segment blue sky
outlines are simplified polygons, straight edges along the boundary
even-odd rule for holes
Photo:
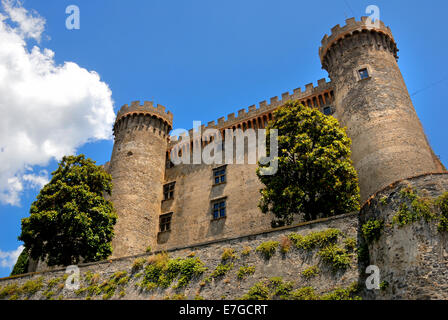
[[[336,24],[343,25],[346,18],[363,16],[367,6],[373,4],[379,6],[381,19],[391,28],[400,50],[399,65],[419,116],[433,148],[444,164],[448,165],[448,145],[446,141],[445,120],[448,116],[445,94],[448,90],[448,68],[445,62],[448,43],[445,23],[448,4],[444,1],[376,1],[348,0],[314,1],[280,0],[276,1],[254,0],[224,1],[186,0],[180,1],[144,0],[73,0],[67,1],[25,0],[22,7],[46,20],[40,40],[32,37],[26,38],[28,51],[36,44],[42,51],[46,47],[54,52],[54,66],[61,66],[66,62],[75,62],[79,67],[99,73],[101,83],[107,84],[111,91],[109,99],[105,87],[99,89],[103,94],[101,98],[85,92],[85,99],[80,102],[69,92],[63,95],[63,88],[54,89],[54,94],[61,100],[52,100],[48,103],[79,103],[58,118],[73,124],[73,128],[87,133],[75,141],[67,140],[68,149],[84,154],[102,164],[110,159],[113,141],[103,138],[110,125],[110,111],[104,129],[100,123],[86,128],[77,122],[79,113],[89,112],[88,101],[97,101],[105,110],[113,105],[115,113],[123,104],[136,100],[152,100],[167,107],[174,115],[174,128],[192,128],[192,120],[207,122],[270,98],[312,82],[316,85],[318,79],[329,77],[321,68],[318,53],[321,38]],[[23,162],[29,167],[21,171],[23,188],[18,194],[19,200],[13,205],[0,202],[0,277],[9,275],[13,252],[22,244],[16,239],[20,232],[20,220],[28,215],[29,208],[39,191],[39,183],[24,179],[26,169],[44,177],[56,168],[55,152],[46,152],[44,156],[31,163]],[[65,28],[66,6],[76,4],[80,9],[81,25],[79,30],[69,30]],[[90,74],[67,73],[80,75],[71,85],[72,91],[86,92],[82,82],[94,81],[95,85],[100,85]],[[44,117],[49,114],[43,102],[40,114]],[[41,141],[61,139],[62,135],[58,137],[47,137]],[[46,130],[40,128],[33,131],[38,135]],[[42,101],[33,96],[36,106]],[[27,119],[32,127],[36,119]],[[53,121],[51,113],[47,121]]]

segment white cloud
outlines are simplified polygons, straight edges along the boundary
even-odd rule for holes
[[[12,0],[2,0],[2,3],[4,10],[11,21],[17,24],[17,28],[14,30],[17,32],[24,38],[32,38],[38,41],[40,41],[45,25],[45,20],[36,13],[31,14],[24,8],[22,6],[21,2]]]
[[[82,68],[73,62],[66,62],[62,65],[56,65],[53,51],[35,46],[31,50],[27,50],[27,38],[39,41],[44,31],[45,20],[35,13],[31,13],[14,0],[1,0],[3,12],[0,16],[0,204],[20,205],[20,195],[28,188],[37,188],[46,183],[48,174],[44,172],[37,175],[29,169],[35,165],[44,166],[52,159],[60,159],[63,155],[74,154],[76,149],[87,142],[104,139],[110,139],[112,126],[115,116],[113,109],[112,93],[107,84],[101,81],[98,73]]]
[[[0,250],[0,267],[11,269],[13,268],[17,261],[17,260],[24,248],[24,246],[20,245],[16,250],[3,252],[5,251]]]
[[[29,187],[31,188],[35,188],[40,189],[49,182],[48,176],[48,172],[46,170],[42,170],[39,175],[34,174],[30,173],[22,175],[22,180],[29,183]]]

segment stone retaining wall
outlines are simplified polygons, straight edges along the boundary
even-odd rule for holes
[[[294,289],[311,286],[315,289],[317,295],[327,293],[337,288],[347,288],[358,279],[357,258],[355,252],[350,252],[351,266],[345,270],[336,271],[317,254],[319,248],[309,250],[297,249],[292,242],[288,253],[281,253],[281,243],[289,243],[285,238],[292,233],[304,235],[333,228],[342,231],[337,243],[343,248],[345,239],[356,239],[358,220],[358,214],[350,214],[342,216],[329,218],[257,234],[207,243],[192,247],[175,249],[168,251],[170,258],[198,257],[207,269],[200,277],[194,277],[183,289],[175,289],[176,279],[169,288],[155,288],[151,290],[142,289],[138,284],[142,282],[144,266],[141,270],[131,270],[136,259],[144,258],[145,262],[155,254],[147,254],[88,264],[79,266],[81,275],[81,290],[75,292],[64,287],[65,269],[36,273],[13,278],[0,279],[0,298],[7,299],[158,299],[170,298],[239,299],[253,287],[255,283],[274,277],[280,277],[284,282],[291,281]],[[88,292],[89,280],[93,277],[97,287],[102,284],[104,289],[114,274],[126,279],[116,286],[111,296],[100,290],[93,294]],[[210,276],[217,266],[222,264],[222,255],[225,249],[233,249],[236,257],[225,264],[233,263],[233,268],[223,276],[214,278]],[[272,257],[267,259],[255,249],[261,244],[269,241],[276,241],[280,243]],[[307,280],[301,273],[310,266],[318,266],[320,272],[315,276]],[[254,274],[248,274],[243,280],[237,277],[238,272],[242,266],[255,267]],[[243,251],[250,252],[244,256]]]

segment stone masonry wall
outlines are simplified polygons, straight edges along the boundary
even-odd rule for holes
[[[292,233],[304,235],[333,228],[341,231],[338,242],[341,247],[346,239],[354,239],[356,235],[358,214],[350,214],[342,216],[324,219],[299,225],[266,232],[212,242],[192,247],[187,247],[170,250],[168,254],[173,258],[198,257],[208,269],[200,276],[192,279],[185,288],[179,289],[174,288],[176,281],[168,288],[155,288],[151,290],[144,290],[137,285],[143,280],[142,270],[131,270],[137,258],[142,258],[145,262],[155,255],[148,254],[83,265],[80,266],[81,278],[81,290],[75,292],[64,288],[64,269],[25,275],[20,277],[0,279],[0,299],[149,299],[180,298],[196,299],[200,297],[206,299],[239,299],[256,283],[274,277],[280,277],[284,282],[293,281],[293,289],[311,286],[315,289],[317,294],[327,293],[337,288],[347,288],[358,279],[357,257],[354,252],[349,253],[351,262],[349,269],[335,271],[317,255],[318,248],[306,251],[292,246],[288,252],[282,254],[279,246],[271,258],[267,259],[255,249],[260,245],[268,241],[285,241],[284,237]],[[233,249],[237,258],[230,260],[234,267],[221,277],[211,277],[212,272],[222,263],[222,253],[227,248]],[[317,265],[321,272],[307,280],[301,273],[307,268]],[[249,274],[243,279],[238,279],[237,274],[241,266],[255,267],[253,274]],[[114,292],[108,296],[105,292],[109,289],[108,282],[114,276],[121,277]],[[96,285],[89,294],[89,280]],[[102,288],[98,292],[94,292],[98,287]]]
[[[384,225],[380,230],[379,240],[369,242],[369,264],[378,266],[380,271],[380,278],[383,285],[381,290],[366,291],[364,296],[368,299],[448,299],[448,231],[442,231],[437,229],[439,212],[434,208],[436,216],[427,221],[424,217],[420,217],[401,226],[394,222],[394,218],[406,202],[409,211],[417,204],[403,196],[402,189],[412,187],[420,199],[432,201],[448,190],[448,173],[424,175],[398,182],[377,193],[363,208],[360,213],[360,227],[369,221],[383,221]]]
[[[199,165],[179,165],[167,170],[166,182],[176,182],[174,196],[172,200],[163,201],[161,213],[173,212],[170,232],[159,233],[157,249],[164,249],[181,245],[192,245],[196,243],[230,237],[242,236],[250,231],[255,233],[270,228],[271,216],[262,213],[258,207],[260,196],[259,190],[263,187],[256,175],[257,165],[243,164],[230,164],[226,166],[226,183],[214,185],[213,169],[221,166],[201,164]],[[213,220],[212,211],[212,203],[214,199],[226,198],[226,217],[221,219]]]

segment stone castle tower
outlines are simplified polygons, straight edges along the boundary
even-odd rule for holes
[[[149,246],[154,250],[162,250],[244,235],[248,233],[259,232],[270,228],[270,217],[261,213],[257,207],[262,186],[255,174],[256,165],[180,165],[172,167],[167,162],[167,156],[176,142],[168,136],[172,126],[173,115],[160,106],[154,107],[150,101],[141,106],[139,102],[134,102],[130,107],[126,105],[119,111],[114,128],[115,142],[111,160],[106,169],[112,174],[114,186],[112,199],[119,215],[114,242],[114,258],[141,253]],[[365,17],[359,21],[347,18],[345,27],[335,26],[330,36],[324,35],[319,53],[323,69],[328,71],[331,81],[319,80],[317,88],[308,83],[303,92],[299,87],[291,95],[286,91],[280,100],[276,97],[270,99],[270,104],[263,100],[258,108],[254,105],[238,111],[238,117],[233,114],[208,123],[202,130],[209,128],[218,129],[222,134],[225,129],[263,129],[272,117],[272,112],[286,102],[294,100],[319,109],[323,112],[335,116],[347,130],[348,135],[352,140],[352,158],[359,177],[362,202],[378,191],[399,180],[428,173],[443,172],[445,168],[432,151],[416,113],[397,63],[397,47],[390,29],[380,21],[375,24]],[[213,218],[213,207],[217,205],[225,208],[225,214],[217,219]],[[213,182],[217,173],[226,177],[218,183]],[[207,142],[199,141],[202,148]],[[190,130],[191,146],[193,141]]]
[[[168,134],[172,128],[172,116],[170,112],[166,113],[163,106],[154,107],[152,102],[145,102],[142,107],[138,101],[132,103],[129,108],[126,104],[118,113],[114,127],[115,142],[110,163],[108,169],[112,176],[114,186],[111,199],[119,215],[119,218],[115,227],[115,236],[113,243],[115,257],[144,252],[148,246],[154,247],[155,240],[154,236],[157,232],[165,170],[165,156],[168,143]]]
[[[359,176],[361,195],[363,200],[382,188],[398,180],[430,172],[440,172],[442,168],[440,162],[433,152],[426,138],[421,124],[415,111],[397,62],[398,58],[398,50],[390,29],[380,21],[374,23],[368,18],[364,17],[358,22],[354,18],[346,20],[346,25],[342,28],[338,25],[332,28],[332,34],[323,38],[319,53],[323,69],[327,70],[335,89],[335,117],[339,119],[342,125],[347,127],[347,132],[352,141],[352,158]]]

